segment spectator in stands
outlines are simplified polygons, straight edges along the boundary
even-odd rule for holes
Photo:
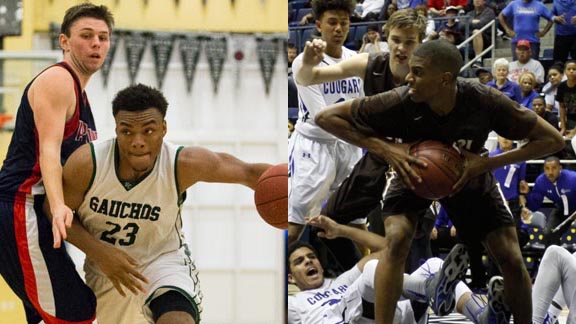
[[[430,236],[432,252],[433,256],[438,257],[440,254],[440,249],[449,250],[457,243],[456,236],[457,232],[446,212],[445,209],[440,206],[439,203],[433,203],[431,208],[434,208],[437,215],[435,223]],[[437,204],[439,206],[434,206]]]
[[[546,107],[547,110],[557,115],[559,114],[559,104],[556,98],[557,89],[562,81],[566,80],[566,76],[564,74],[564,64],[561,62],[556,62],[549,68],[548,73],[548,82],[544,85],[542,89],[542,93],[545,97]]]
[[[571,59],[576,59],[576,2],[573,0],[553,0],[552,14],[561,18],[555,29],[553,60],[555,62],[557,61],[566,62],[570,53]]]
[[[385,0],[364,0],[361,4],[361,14],[360,14],[362,21],[372,21],[377,20],[381,10],[384,5]]]
[[[295,44],[291,43],[288,43],[287,47],[287,51],[288,71],[288,75],[292,75],[292,63],[297,56],[298,54],[298,50]]]
[[[515,1],[510,1],[506,7],[501,11],[498,17],[501,25],[508,36],[512,37],[511,47],[513,59],[517,60],[516,49],[519,40],[527,40],[530,44],[532,58],[538,60],[540,51],[540,38],[544,37],[546,33],[550,30],[554,21],[560,21],[559,17],[553,16],[549,9],[541,2],[537,0],[519,0]],[[549,21],[542,31],[539,30],[539,22],[541,17]],[[513,18],[513,28],[511,28],[506,20],[506,17]]]
[[[508,79],[508,71],[509,61],[503,58],[500,58],[495,61],[493,65],[493,69],[495,77],[495,80],[489,82],[485,85],[495,88],[500,91],[508,97],[516,102],[520,102],[521,94],[521,90],[518,84],[513,82]]]
[[[532,72],[523,72],[519,78],[518,83],[521,89],[521,95],[520,104],[527,108],[532,109],[533,99],[540,95],[534,90],[537,84],[536,78]]]
[[[383,238],[377,234],[361,232],[354,228],[339,224],[324,216],[317,216],[310,220],[311,225],[320,227],[327,238],[345,237],[371,247],[375,252],[359,261],[356,265],[336,278],[326,278],[323,266],[320,262],[316,252],[312,246],[303,242],[292,243],[288,248],[287,264],[288,281],[298,287],[300,291],[288,296],[288,306],[287,323],[292,324],[349,323],[374,323],[374,314],[366,309],[367,304],[373,306],[374,292],[374,275]],[[411,274],[403,274],[403,295],[407,298],[398,302],[396,306],[395,322],[408,324],[427,321],[428,303],[435,312],[439,307],[457,311],[464,315],[475,324],[491,323],[496,320],[499,311],[504,307],[502,278],[498,278],[498,283],[491,285],[487,305],[482,301],[482,297],[473,293],[459,278],[467,269],[468,255],[463,245],[459,244],[443,260],[436,258],[429,259]],[[442,300],[447,304],[440,306]]]
[[[294,130],[294,124],[292,120],[288,119],[288,138],[290,138]]]
[[[557,90],[556,99],[559,103],[560,107],[560,130],[562,134],[566,136],[567,139],[571,140],[576,134],[576,60],[570,60],[566,62],[564,73],[566,76],[567,80],[560,83]]]
[[[367,27],[367,31],[364,35],[362,39],[362,44],[357,53],[377,53],[381,52],[388,53],[389,49],[388,43],[381,41],[381,38],[378,25],[371,25]]]
[[[387,21],[393,13],[399,10],[396,2],[394,1],[390,1],[384,8],[384,5],[379,16],[379,20],[383,21]]]
[[[426,28],[425,39],[422,41],[424,42],[431,39],[435,39],[437,35],[435,29],[436,31],[436,28],[435,21],[428,16],[428,10],[427,5],[423,4],[422,5],[418,5],[415,9],[418,13],[422,17],[426,18],[427,22]]]
[[[522,207],[526,205],[526,200],[525,195],[527,191],[526,189],[528,185],[526,181],[526,162],[520,162],[501,167],[493,170],[494,175],[499,184],[500,189],[515,220],[520,247],[522,247],[528,240],[528,235],[526,231],[523,227],[523,223],[521,219]],[[512,150],[514,146],[514,142],[501,136],[498,136],[498,147],[488,155],[493,156],[499,155]]]
[[[550,200],[554,203],[555,207],[552,212],[548,215],[544,232],[544,240],[546,246],[560,243],[560,239],[566,230],[570,228],[571,222],[568,223],[555,233],[551,231],[560,224],[570,215],[576,211],[576,172],[563,169],[558,157],[554,156],[550,156],[544,160],[544,173],[538,176],[531,191],[526,197],[527,204],[522,211],[524,218],[533,211],[537,211],[541,208],[544,197]],[[529,190],[527,185],[521,189],[524,193]]]
[[[310,12],[303,16],[301,19],[298,23],[298,25],[302,26],[305,25],[313,24],[315,20],[313,14]]]
[[[555,114],[547,110],[546,107],[545,97],[541,96],[538,96],[533,99],[532,103],[532,107],[533,111],[537,113],[542,118],[547,121],[558,130],[560,129],[559,124],[559,120],[557,114]]]
[[[519,78],[522,73],[527,72],[532,72],[536,78],[537,84],[539,85],[543,84],[545,75],[544,69],[542,65],[538,60],[531,57],[531,45],[528,40],[522,39],[517,42],[516,49],[516,54],[517,60],[510,63],[509,68],[509,74],[508,78],[512,81],[519,84]]]
[[[480,83],[485,84],[493,80],[493,76],[491,72],[487,69],[480,67],[481,68],[477,68],[475,72],[476,77],[478,78]]]
[[[464,9],[468,4],[467,0],[428,0],[428,6],[429,12],[432,17],[446,17],[446,9],[451,6],[456,8],[457,12]]]
[[[463,40],[463,36],[461,32],[462,29],[459,22],[455,18],[458,14],[459,9],[455,6],[450,6],[445,9],[445,17],[449,18],[441,21],[436,30],[436,32],[440,38],[444,38],[451,42],[452,44],[457,45]]]
[[[421,5],[425,5],[427,4],[427,0],[396,0],[399,11],[401,9],[405,9],[409,8],[416,9],[417,6]]]
[[[473,0],[474,9],[467,14],[469,18],[468,23],[469,29],[474,36],[473,43],[474,54],[477,56],[485,49],[491,45],[491,28],[488,28],[480,33],[479,30],[486,25],[495,20],[495,14],[492,8],[486,6],[486,0]],[[461,24],[462,30],[462,35],[464,32],[465,24]]]

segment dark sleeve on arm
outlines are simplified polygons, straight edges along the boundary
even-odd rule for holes
[[[490,22],[495,19],[495,15],[494,11],[490,8],[486,8],[480,15],[478,18],[480,21],[479,23],[474,25],[474,28],[479,29],[481,28]]]
[[[352,117],[351,124],[361,133],[367,136],[392,137],[404,137],[402,131],[405,127],[402,126],[402,114],[403,110],[401,97],[398,90],[406,87],[401,87],[376,95],[359,99],[355,99],[352,104],[352,109],[351,113]]]
[[[537,115],[532,111],[522,106],[496,90],[491,88],[491,94],[493,107],[489,108],[493,109],[492,124],[492,129],[498,134],[506,138],[513,140],[520,140],[526,138],[536,124],[537,120]]]

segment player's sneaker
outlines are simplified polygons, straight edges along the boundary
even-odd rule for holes
[[[510,320],[510,313],[504,301],[504,282],[502,276],[493,276],[488,283],[488,303],[478,318],[479,324],[508,324]]]
[[[429,304],[436,315],[443,316],[451,313],[455,305],[455,294],[454,289],[459,280],[464,276],[469,264],[469,256],[466,247],[462,244],[456,244],[444,260],[442,267],[437,273],[433,274],[427,279],[426,286],[426,294],[429,299]]]

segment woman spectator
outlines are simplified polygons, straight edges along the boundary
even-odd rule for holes
[[[566,79],[564,72],[564,64],[561,62],[556,62],[549,68],[548,73],[548,81],[541,90],[545,98],[546,104],[546,109],[551,112],[557,115],[559,114],[559,104],[555,99],[558,87],[560,83]]]
[[[540,95],[534,90],[537,83],[535,75],[531,72],[525,72],[520,75],[518,81],[521,91],[521,95],[520,104],[527,108],[532,109],[532,105],[533,99]]]
[[[521,90],[518,84],[508,80],[508,69],[509,61],[503,58],[500,58],[495,61],[492,69],[494,74],[495,80],[488,82],[486,85],[494,88],[500,91],[511,99],[515,101],[520,103],[521,95]]]

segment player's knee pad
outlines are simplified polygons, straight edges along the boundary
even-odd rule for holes
[[[150,302],[150,308],[152,312],[154,323],[164,314],[173,311],[178,311],[185,312],[191,315],[194,319],[196,323],[199,323],[199,318],[198,307],[193,302],[177,291],[171,290],[157,297]]]

